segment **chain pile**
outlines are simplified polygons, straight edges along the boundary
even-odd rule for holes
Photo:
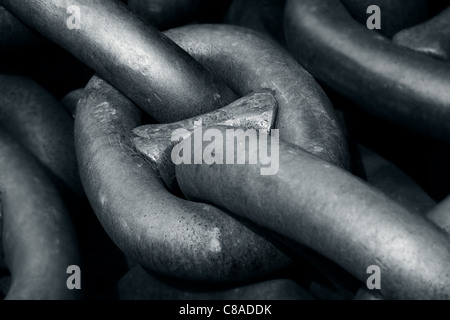
[[[0,0],[0,191],[1,209],[0,292],[8,299],[450,299],[450,196],[450,147],[450,8],[425,0],[401,1],[379,0],[218,0],[127,0]]]

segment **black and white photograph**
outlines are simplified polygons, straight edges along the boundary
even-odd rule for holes
[[[296,310],[309,301],[335,301],[450,300],[450,0],[0,0],[0,300],[144,301],[162,312],[157,318],[177,316],[183,318],[283,317],[281,311]]]

